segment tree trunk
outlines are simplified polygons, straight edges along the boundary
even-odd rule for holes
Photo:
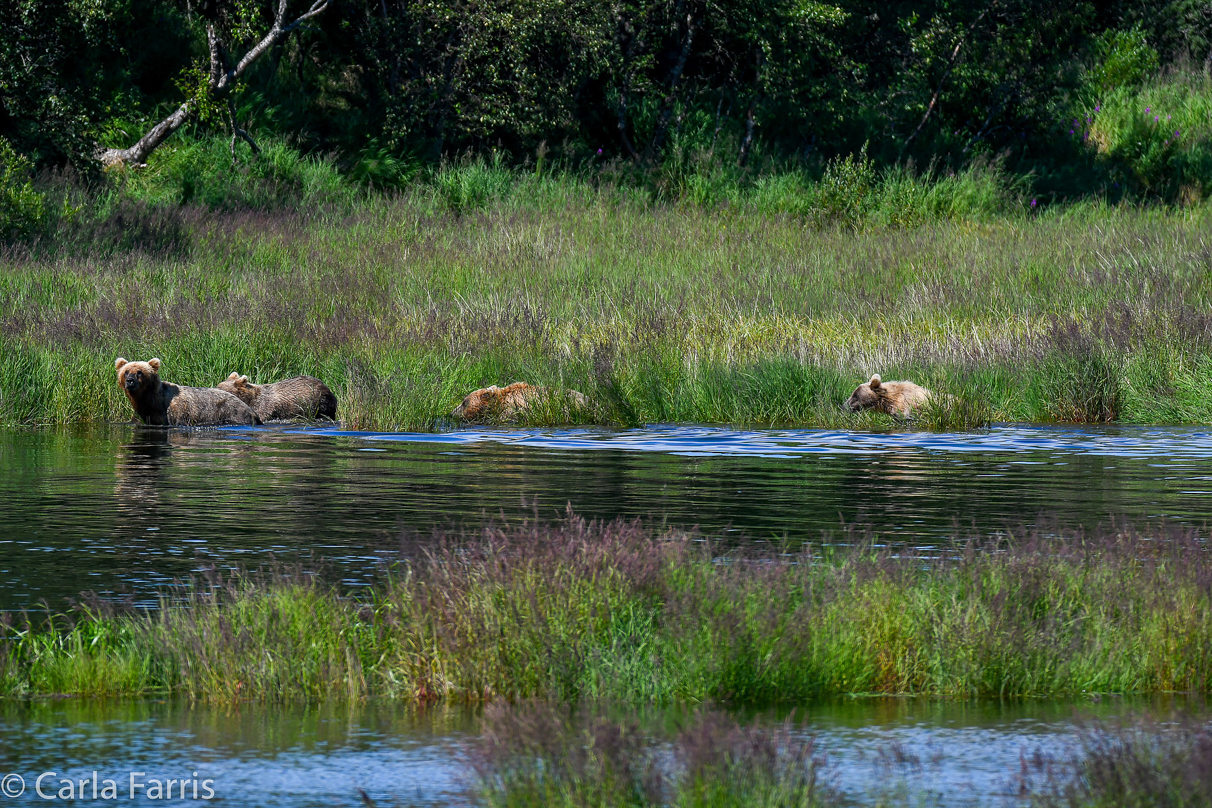
[[[691,14],[686,15],[686,31],[678,59],[671,71],[668,83],[668,90],[663,99],[652,138],[645,152],[645,161],[659,158],[667,132],[675,101],[679,82],[685,67],[692,46],[695,30],[695,21]]]
[[[135,144],[127,149],[109,149],[102,151],[99,157],[101,163],[106,167],[120,164],[141,165],[145,163],[148,156],[166,139],[189,119],[192,113],[190,102],[186,101],[176,111],[154,126]]]
[[[288,24],[283,24],[289,0],[280,0],[273,25],[266,36],[246,53],[233,68],[228,68],[220,39],[212,24],[207,26],[208,46],[210,57],[210,73],[207,84],[207,93],[214,99],[225,98],[253,62],[309,19],[324,11],[331,0],[314,0],[309,10]],[[196,111],[192,100],[187,100],[177,110],[155,125],[134,145],[126,149],[104,149],[99,152],[98,158],[102,164],[108,167],[122,164],[141,165],[159,145],[189,120]],[[235,126],[234,114],[231,119],[233,127],[233,137],[239,136],[248,140],[256,148],[248,134]]]

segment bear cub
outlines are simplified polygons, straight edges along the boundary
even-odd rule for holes
[[[574,390],[552,390],[522,382],[515,382],[503,388],[493,385],[473,391],[451,413],[452,417],[469,422],[492,421],[498,422],[512,420],[538,402],[552,396],[563,396],[572,408],[583,409],[588,408],[588,399],[581,393]]]
[[[874,409],[880,412],[905,418],[911,417],[913,410],[926,404],[932,395],[930,390],[908,381],[883,381],[877,373],[866,383],[858,386],[846,403],[846,408],[851,412],[869,409]]]
[[[248,378],[233,371],[226,380],[218,385],[218,389],[231,393],[250,406],[263,421],[306,419],[319,419],[336,420],[337,399],[328,387],[318,379],[304,375],[265,385],[257,385],[250,382]]]
[[[140,419],[147,425],[166,426],[239,424],[252,425],[259,424],[260,420],[249,406],[231,394],[217,389],[180,386],[160,379],[161,360],[154,358],[147,361],[130,361],[120,357],[115,360],[118,381]]]

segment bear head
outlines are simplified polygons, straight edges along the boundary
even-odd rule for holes
[[[153,358],[145,362],[141,361],[129,361],[120,357],[114,362],[119,384],[128,395],[138,398],[158,389],[160,383],[158,372],[161,366],[161,360]]]
[[[883,388],[880,376],[875,373],[867,383],[859,385],[846,403],[846,409],[852,412],[878,407],[882,401],[888,398],[888,392]]]
[[[232,372],[227,379],[217,385],[218,389],[230,393],[251,406],[255,400],[260,389],[258,385],[251,384],[247,376]]]
[[[484,410],[492,405],[496,400],[501,388],[495,385],[474,391],[466,396],[461,403],[452,412],[452,417],[459,419],[466,419],[471,420],[479,417]]]

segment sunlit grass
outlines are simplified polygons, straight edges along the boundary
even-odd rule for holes
[[[846,693],[921,694],[961,697],[1051,696],[1096,693],[1212,692],[1212,561],[1202,539],[1189,531],[1140,535],[1128,530],[1065,538],[1033,533],[988,546],[955,545],[935,558],[883,548],[852,535],[853,549],[755,556],[680,532],[657,533],[637,523],[589,524],[573,517],[556,526],[529,525],[442,536],[366,594],[347,598],[307,578],[201,580],[176,591],[155,611],[126,613],[101,605],[64,615],[8,620],[0,653],[0,679],[6,695],[171,693],[215,701],[308,701],[382,696],[425,703],[440,700],[468,703],[539,698],[571,703],[592,699],[628,703],[719,702],[733,704],[793,702]]]
[[[1204,206],[1175,210],[1079,205],[1038,214],[984,203],[947,207],[905,226],[873,220],[863,229],[816,227],[811,216],[748,196],[716,208],[638,200],[574,177],[540,177],[482,165],[453,167],[395,197],[360,196],[301,211],[147,209],[176,225],[129,216],[120,250],[99,235],[69,250],[16,249],[1,261],[0,299],[0,423],[51,423],[131,417],[111,372],[114,356],[162,358],[165,378],[182,384],[213,385],[236,370],[261,383],[301,372],[320,377],[337,393],[346,425],[364,429],[432,429],[473,388],[518,381],[583,391],[592,401],[591,419],[607,423],[673,421],[865,427],[874,421],[843,415],[840,404],[870,374],[915,380],[950,396],[948,413],[923,414],[918,424],[960,429],[995,420],[1053,421],[1204,422],[1211,420],[1212,282],[1206,272],[1208,214]],[[970,180],[934,178],[957,186],[955,200],[988,193],[975,174]],[[943,193],[906,175],[896,180],[909,196]],[[534,410],[531,423],[552,423],[560,413]],[[801,193],[790,180],[772,195]]]

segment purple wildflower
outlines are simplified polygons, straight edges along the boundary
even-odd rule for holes
[[[1154,119],[1156,123],[1159,119],[1159,116],[1155,116]]]
[[[1145,113],[1149,113],[1151,112],[1151,107],[1146,107]]]
[[[1035,208],[1037,204],[1037,199],[1033,198],[1030,203],[1030,207]]]
[[[603,154],[603,152],[602,148],[599,148],[597,151],[597,155],[599,155],[599,156]]]
[[[1096,113],[1100,111],[1101,109],[1101,105],[1096,105],[1095,109],[1094,110]]]

